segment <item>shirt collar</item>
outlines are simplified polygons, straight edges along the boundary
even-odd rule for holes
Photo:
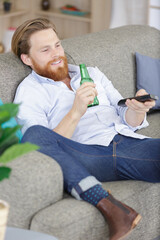
[[[63,84],[63,82],[59,81],[55,81],[52,79],[47,78],[42,76],[38,74],[33,70],[32,69],[32,74],[38,81],[42,83],[46,82],[46,83],[48,82],[55,85],[59,86]],[[69,75],[72,81],[72,78],[75,78],[73,77],[80,73],[80,71],[79,66],[74,65],[70,64],[68,64]]]

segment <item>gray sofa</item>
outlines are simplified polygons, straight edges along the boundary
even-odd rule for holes
[[[94,207],[85,202],[76,200],[67,194],[63,192],[63,176],[60,166],[52,159],[38,152],[33,152],[29,154],[17,159],[9,164],[13,169],[10,179],[0,183],[0,199],[6,200],[10,205],[10,209],[8,222],[8,226],[12,226],[22,228],[29,229],[53,235],[60,240],[108,240],[108,227],[101,213]],[[105,73],[124,97],[135,95],[136,76],[135,52],[157,58],[160,58],[160,32],[153,28],[145,26],[126,26],[115,29],[106,30],[98,33],[94,33],[70,39],[63,40],[62,43],[66,52],[69,62],[77,64],[84,63],[89,66],[97,66],[101,71]],[[160,239],[160,184],[155,184],[137,181],[121,181],[113,182],[103,183],[104,189],[111,189],[114,196],[136,209],[143,217],[140,223],[137,227],[126,239],[135,240],[147,240]],[[17,58],[10,53],[0,55],[0,96],[4,102],[9,102],[13,100],[14,94],[17,86],[20,82],[31,70],[22,64]],[[157,111],[148,115],[149,127],[139,132],[152,137],[160,137],[160,112]]]

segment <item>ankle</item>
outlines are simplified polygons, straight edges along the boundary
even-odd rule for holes
[[[109,194],[108,193],[108,192],[104,190],[101,186],[101,185],[98,184],[96,185],[95,186],[80,194],[80,197],[85,201],[86,201],[95,206],[97,206],[97,205],[99,202],[100,201],[105,198],[107,198]]]

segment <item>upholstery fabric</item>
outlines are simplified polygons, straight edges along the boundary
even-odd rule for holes
[[[37,212],[53,203],[58,201],[62,198],[63,190],[63,180],[62,173],[58,164],[52,159],[47,156],[35,151],[21,157],[7,164],[12,170],[10,178],[5,180],[0,183],[0,198],[8,202],[10,206],[9,216],[8,221],[8,226],[17,227],[28,229],[32,218]]]
[[[67,198],[60,201],[55,204],[48,207],[36,214],[32,221],[31,229],[37,231],[42,231],[46,233],[51,234],[55,236],[61,240],[71,240],[69,239],[80,240],[84,239],[91,240],[98,240],[96,239],[104,240],[108,239],[109,235],[108,228],[104,219],[100,212],[94,207],[87,203],[82,201],[78,202],[74,199],[68,196]],[[139,182],[135,181],[122,181],[118,183],[114,182],[104,183],[103,186],[106,190],[110,188],[114,196],[123,201],[127,204],[131,206],[135,209],[142,215],[142,219],[136,230],[131,233],[127,239],[132,240],[151,240],[159,234],[160,230],[160,224],[157,228],[156,222],[160,222],[159,210],[160,212],[160,207],[158,204],[160,193],[159,184],[155,184]],[[152,192],[152,197],[148,199],[147,196]],[[150,219],[147,224],[146,219]],[[149,238],[143,238],[143,236],[147,236]]]
[[[1,87],[0,96],[1,100],[2,98],[3,103],[10,102],[12,102],[15,94],[16,89],[18,85],[24,78],[26,76],[31,72],[31,69],[23,64],[18,58],[11,53],[6,53],[8,54],[0,54],[0,69],[1,67],[0,76],[0,89]],[[2,70],[3,68],[3,72]]]

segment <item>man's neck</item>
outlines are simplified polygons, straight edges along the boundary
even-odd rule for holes
[[[64,83],[65,83],[70,90],[72,90],[71,86],[70,85],[71,78],[68,76],[64,79],[60,81]]]

